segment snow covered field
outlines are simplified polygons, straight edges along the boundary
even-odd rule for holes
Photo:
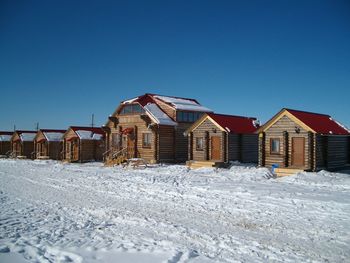
[[[267,169],[245,166],[235,166],[228,170],[203,169],[190,171],[183,165],[157,166],[141,170],[103,167],[100,163],[80,164],[67,164],[51,161],[0,160],[0,262],[215,262],[350,262],[350,174],[321,172],[317,174],[305,173],[285,178],[269,179],[269,173]]]

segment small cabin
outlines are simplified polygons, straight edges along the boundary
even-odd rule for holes
[[[13,134],[13,132],[1,131],[0,132],[0,158],[4,158],[8,157],[11,153],[11,138]]]
[[[11,156],[14,157],[24,159],[31,159],[35,157],[34,146],[34,139],[37,133],[37,131],[32,131],[16,130],[13,134],[11,138]]]
[[[350,133],[348,129],[328,115],[289,109],[283,109],[278,113],[258,130],[259,136],[259,166],[276,167],[276,171],[277,175],[285,175],[292,174],[299,171],[318,171],[322,169],[331,170],[336,170],[346,167],[350,163],[349,156]]]
[[[62,154],[61,154],[63,147],[63,136],[66,131],[66,130],[41,129],[39,129],[34,139],[34,147],[36,155],[36,159],[49,159],[58,160],[62,159]]]
[[[190,126],[206,112],[211,112],[211,110],[203,106],[195,99],[170,96],[166,96],[147,93],[143,95],[121,102],[115,111],[110,117],[104,128],[106,132],[107,151],[104,157],[106,164],[119,164],[131,158],[141,158],[150,163],[154,163],[167,162],[172,163],[185,162],[187,159],[187,138],[182,135],[189,126]]]
[[[63,136],[63,160],[69,162],[83,162],[98,161],[102,161],[102,155],[105,150],[104,137],[104,132],[101,128],[95,127],[86,127],[70,126]]]
[[[230,161],[237,161],[245,163],[258,163],[258,136],[255,132],[259,126],[256,118],[221,114],[211,113],[207,113],[198,120],[185,132],[185,136],[188,136],[188,160],[187,165],[194,168],[205,166],[227,166]]]

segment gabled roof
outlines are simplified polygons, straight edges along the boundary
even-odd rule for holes
[[[13,135],[16,134],[17,134],[19,135],[19,139],[22,141],[28,141],[26,142],[34,141],[34,139],[37,133],[37,131],[21,130],[16,130]]]
[[[315,133],[322,134],[345,135],[350,135],[350,131],[343,125],[336,121],[330,116],[325,114],[316,113],[284,108],[278,113],[270,120],[259,129],[259,132],[267,130],[270,127],[283,116],[286,115],[290,117],[295,121],[299,121],[298,124],[300,124],[307,130]]]
[[[78,137],[79,139],[84,140],[100,140],[104,137],[105,133],[102,128],[98,127],[89,127],[75,126],[71,126],[70,129],[72,129]],[[67,132],[69,130],[68,128]]]
[[[256,118],[252,117],[248,117],[232,115],[221,114],[211,113],[206,113],[189,128],[186,132],[187,133],[194,130],[202,123],[207,119],[208,119],[218,126],[222,130],[230,133],[243,134],[251,134],[255,133],[259,126]]]
[[[39,132],[42,132],[46,140],[50,142],[57,141],[62,141],[63,135],[66,131],[67,130],[50,129],[40,129]],[[37,138],[36,139],[37,141]]]
[[[211,110],[205,107],[198,103],[195,99],[178,97],[170,96],[157,95],[157,94],[146,93],[146,94],[127,100],[121,102],[119,106],[113,114],[114,115],[118,113],[124,105],[138,103],[144,109],[146,114],[156,123],[162,125],[176,126],[177,124],[172,117],[168,115],[165,111],[163,111],[159,105],[161,102],[167,105],[175,110],[181,110],[203,112],[212,112]]]

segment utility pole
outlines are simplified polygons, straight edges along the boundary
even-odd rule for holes
[[[91,119],[91,126],[93,129],[94,125],[94,114],[92,114]]]
[[[40,130],[39,129],[39,122],[37,122],[36,125],[36,131]]]
[[[16,125],[14,125],[14,131],[16,131]]]

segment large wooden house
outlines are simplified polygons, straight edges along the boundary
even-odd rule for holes
[[[35,157],[34,154],[34,139],[37,133],[37,131],[32,131],[16,130],[13,134],[11,138],[11,151],[12,151],[11,155],[12,157],[21,158],[26,158],[30,159]]]
[[[211,110],[201,105],[194,99],[158,95],[154,94],[144,94],[144,95],[128,100],[121,102],[115,111],[110,117],[104,128],[106,132],[107,149],[105,160],[107,164],[117,164],[131,158],[141,158],[151,163],[164,162],[185,162],[187,159],[187,137],[183,136],[184,131],[194,122],[202,116],[206,112],[211,112]]]
[[[277,175],[286,175],[305,170],[308,171],[317,171],[322,169],[333,170],[347,166],[350,162],[349,160],[350,154],[349,155],[350,134],[349,130],[328,115],[302,111],[289,109],[283,109],[278,113],[258,130],[259,136],[259,165],[269,167],[277,167],[276,171]]]
[[[255,132],[259,126],[258,122],[256,118],[211,113],[207,113],[194,123],[185,133],[188,137],[188,165],[193,168],[205,166],[227,166],[230,161],[238,161],[246,163],[258,163],[258,136]]]
[[[3,158],[9,156],[11,152],[11,138],[13,134],[13,132],[0,131],[0,158]]]
[[[51,159],[58,160],[62,159],[62,154],[61,154],[63,147],[63,136],[66,131],[66,130],[41,129],[39,129],[34,139],[34,144],[35,154],[37,159]]]
[[[105,149],[104,138],[105,133],[101,128],[95,127],[84,127],[72,126],[63,134],[63,160],[69,162],[81,162],[98,161],[102,161],[102,156]]]

